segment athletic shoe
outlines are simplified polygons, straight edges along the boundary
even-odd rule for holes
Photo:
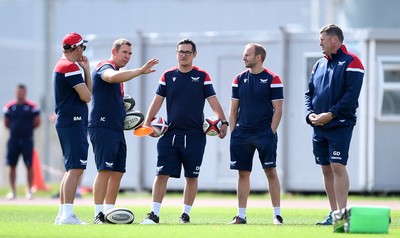
[[[12,192],[9,192],[6,196],[6,197],[8,200],[12,200],[16,198],[16,194]]]
[[[99,212],[94,219],[93,225],[94,224],[105,224],[105,219],[104,214],[103,212]]]
[[[57,216],[55,219],[54,223],[52,224],[56,225],[59,225],[60,223],[60,216]]]
[[[148,213],[145,219],[144,219],[139,223],[142,224],[158,224],[159,222],[159,217],[156,215],[155,215],[153,211],[149,213]]]
[[[180,217],[180,223],[185,224],[191,223],[190,222],[190,218],[188,214],[184,213],[182,213],[182,215]]]
[[[332,212],[330,212],[328,216],[325,217],[323,221],[315,223],[317,224],[315,225],[333,225],[332,214]]]
[[[280,215],[276,215],[273,220],[273,224],[276,225],[282,225],[284,224],[284,220],[283,219]]]
[[[33,193],[29,192],[26,193],[26,197],[28,200],[32,200],[34,197]]]
[[[71,224],[76,225],[86,225],[86,223],[82,221],[78,218],[77,217],[75,214],[70,215],[72,216],[66,217],[62,216],[59,221],[59,225]]]
[[[235,216],[234,218],[233,216],[233,220],[228,224],[247,224],[246,219],[245,217],[244,219],[239,217],[240,216]]]

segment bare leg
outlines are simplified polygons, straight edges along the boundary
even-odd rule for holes
[[[349,188],[349,179],[348,174],[346,168],[346,166],[338,163],[332,163],[331,166],[334,176],[334,186],[336,198],[338,209],[346,208],[347,204],[347,200]]]
[[[329,203],[330,203],[331,211],[337,210],[338,209],[336,199],[334,184],[334,175],[332,170],[331,165],[323,165],[322,167],[321,165],[324,180],[325,190],[328,197]]]
[[[104,202],[106,195],[108,187],[108,182],[110,177],[112,173],[111,171],[101,170],[102,171],[98,171],[93,185],[94,203],[95,205],[104,204]]]
[[[29,167],[27,167],[27,180],[28,192],[30,193],[32,192],[33,180],[33,167],[31,166]]]
[[[267,168],[269,169],[264,169],[264,171],[268,180],[269,187],[269,191],[271,198],[271,200],[273,207],[280,207],[280,194],[281,192],[280,187],[280,183],[279,178],[277,175],[276,168]]]
[[[62,180],[60,184],[59,193],[60,204],[64,204],[64,186],[67,175],[67,172],[65,172]]]
[[[194,202],[198,189],[198,178],[190,178],[186,177],[186,181],[184,191],[184,204],[192,206]]]
[[[153,185],[153,189],[152,194],[153,202],[162,203],[162,201],[166,193],[167,181],[168,183],[169,176],[167,175],[157,175],[155,179]]]
[[[246,208],[247,206],[247,202],[250,191],[250,171],[239,171],[239,174],[237,186],[237,190],[238,204],[239,208]]]
[[[16,166],[9,166],[9,180],[10,188],[10,192],[14,193],[15,196],[16,194]]]
[[[84,169],[72,169],[68,171],[64,177],[63,182],[63,190],[64,204],[73,204],[77,188],[80,178],[83,173]]]
[[[112,172],[112,173],[108,181],[107,191],[106,193],[105,200],[105,204],[115,204],[119,192],[120,184],[122,178],[124,174],[125,173],[117,172]]]

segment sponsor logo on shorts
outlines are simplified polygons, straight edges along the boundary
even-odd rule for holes
[[[112,168],[113,167],[113,163],[107,162],[105,162],[106,167],[108,168]]]
[[[107,121],[106,120],[106,117],[100,117],[100,121],[103,122]]]
[[[333,151],[333,156],[331,156],[331,159],[334,160],[342,160],[342,157],[339,155],[341,155],[340,151]]]
[[[230,166],[235,166],[237,162],[238,161],[230,161]]]
[[[82,166],[83,165],[87,165],[87,160],[80,160]]]
[[[272,165],[274,163],[272,162],[264,162],[264,165]]]
[[[196,166],[195,170],[196,169],[197,170],[193,172],[193,174],[198,175],[199,175],[200,167],[201,166]]]

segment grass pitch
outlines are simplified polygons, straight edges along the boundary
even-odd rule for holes
[[[400,210],[391,210],[392,222],[389,229],[389,234],[334,234],[332,226],[315,226],[315,222],[321,220],[326,214],[326,210],[316,209],[282,209],[282,215],[285,220],[285,226],[272,226],[272,213],[271,208],[249,208],[247,212],[248,225],[231,225],[227,224],[236,213],[236,208],[194,207],[191,212],[191,224],[179,224],[180,206],[174,207],[161,207],[160,225],[142,225],[138,224],[148,211],[148,207],[125,206],[134,212],[135,220],[132,225],[92,225],[93,215],[93,206],[75,206],[75,214],[90,225],[52,225],[59,207],[42,205],[33,206],[23,205],[0,205],[0,237],[28,237],[97,238],[141,237],[162,238],[166,237],[183,238],[198,238],[249,237],[254,238],[277,237],[281,238],[310,237],[321,237],[325,238],[336,237],[356,238],[365,237],[400,237]]]

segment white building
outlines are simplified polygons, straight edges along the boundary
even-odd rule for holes
[[[323,191],[322,176],[319,167],[315,165],[311,147],[311,128],[304,123],[304,97],[311,66],[321,55],[318,30],[325,24],[335,22],[344,29],[345,43],[351,51],[359,55],[366,69],[365,81],[360,99],[359,118],[353,137],[348,168],[350,174],[352,191],[400,191],[400,176],[396,171],[400,164],[398,143],[400,139],[400,30],[400,18],[395,10],[400,8],[400,2],[393,0],[385,0],[386,5],[376,0],[250,0],[246,1],[228,0],[163,0],[133,1],[117,0],[0,0],[0,19],[3,25],[0,35],[0,46],[3,81],[0,90],[0,105],[4,105],[13,95],[15,85],[20,82],[27,84],[29,97],[41,104],[43,125],[36,132],[36,147],[40,154],[46,180],[54,182],[59,181],[63,168],[60,149],[54,127],[47,119],[53,110],[51,75],[54,64],[61,54],[60,41],[66,33],[76,31],[91,39],[86,52],[92,63],[108,58],[113,40],[124,36],[134,42],[134,55],[128,68],[137,67],[153,56],[161,60],[156,73],[138,78],[126,84],[126,91],[136,99],[136,108],[145,112],[154,94],[154,90],[163,71],[176,64],[174,51],[176,43],[185,36],[191,38],[198,44],[198,54],[195,63],[209,72],[226,115],[229,109],[230,85],[234,75],[244,69],[241,59],[244,44],[258,41],[266,46],[268,54],[265,66],[282,76],[285,88],[285,104],[283,120],[279,130],[278,167],[283,188],[288,191]],[[200,177],[199,190],[235,190],[236,172],[229,170],[229,137],[221,140],[209,136]],[[155,139],[134,137],[131,132],[127,132],[128,152],[128,170],[121,187],[131,189],[150,189],[154,177],[156,160]],[[266,178],[256,160],[251,182],[253,189],[267,190]],[[84,180],[84,185],[90,186],[94,178],[95,169],[92,154]],[[4,127],[0,127],[0,153],[5,154],[5,146],[8,134]],[[170,181],[169,189],[182,189],[183,179]],[[0,186],[6,186],[5,167],[0,167]],[[20,165],[19,182],[25,183],[24,168]],[[211,114],[211,110],[206,103],[205,115]],[[4,156],[0,156],[0,162],[4,162]]]

